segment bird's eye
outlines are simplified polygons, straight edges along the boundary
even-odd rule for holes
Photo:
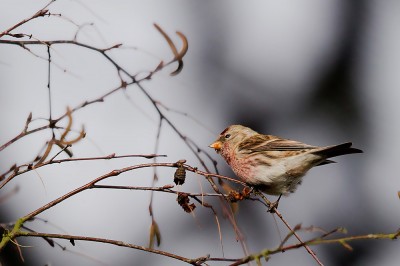
[[[226,134],[225,137],[225,139],[227,139],[231,137],[231,134]]]

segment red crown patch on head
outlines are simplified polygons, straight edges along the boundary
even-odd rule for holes
[[[223,130],[220,134],[221,135],[223,135],[229,128],[228,126],[227,128]]]

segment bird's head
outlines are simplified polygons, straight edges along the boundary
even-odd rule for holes
[[[233,148],[245,139],[258,133],[247,127],[240,125],[231,125],[221,132],[219,136],[216,141],[209,145],[209,147],[215,149],[216,152],[219,153],[223,152],[227,147]]]

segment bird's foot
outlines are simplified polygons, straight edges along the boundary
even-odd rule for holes
[[[270,204],[268,210],[268,212],[272,213],[276,213],[274,212],[277,210],[279,203],[279,202],[281,198],[282,194],[281,194],[276,201]]]
[[[275,212],[278,207],[279,203],[280,202],[276,201],[274,202],[269,205],[268,212],[272,213],[276,213]]]

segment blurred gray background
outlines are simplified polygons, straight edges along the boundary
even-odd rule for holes
[[[341,226],[347,228],[349,235],[394,232],[399,228],[400,202],[396,192],[400,190],[398,171],[400,139],[399,107],[400,67],[400,1],[258,1],[154,1],[74,1],[60,0],[50,6],[50,13],[60,13],[77,24],[95,23],[82,28],[77,38],[81,42],[102,48],[123,42],[122,47],[108,54],[132,73],[154,69],[161,60],[172,59],[171,50],[152,24],[157,23],[179,44],[175,31],[182,31],[190,41],[183,72],[175,77],[168,76],[175,66],[169,67],[142,84],[151,96],[168,107],[188,113],[195,119],[172,112],[165,113],[179,130],[205,149],[226,126],[237,123],[247,125],[260,132],[278,135],[316,145],[327,145],[350,141],[366,153],[338,158],[338,163],[313,169],[295,194],[281,200],[279,209],[291,225],[318,226],[328,230]],[[151,219],[148,213],[150,193],[138,191],[91,190],[80,194],[39,215],[51,223],[33,222],[26,225],[38,231],[111,238],[139,245],[147,245]],[[131,86],[124,92],[115,93],[104,102],[89,106],[74,114],[73,128],[78,131],[84,124],[88,138],[72,147],[75,157],[150,153],[154,153],[158,116],[151,104],[135,86]],[[47,118],[49,113],[47,78],[46,48],[42,46],[28,46],[38,57],[17,46],[0,44],[0,144],[7,142],[21,131],[30,111],[34,118]],[[42,168],[16,178],[0,191],[0,197],[18,187],[19,192],[0,204],[1,222],[13,221],[94,178],[115,169],[151,161],[139,158],[106,161],[69,163]],[[118,86],[120,81],[114,67],[97,53],[71,45],[53,45],[51,78],[53,117],[62,115],[68,106],[74,107],[87,100],[94,99]],[[173,194],[154,193],[154,213],[162,234],[160,249],[188,257],[197,257],[209,254],[214,257],[223,257],[214,217],[208,209],[197,206],[194,216],[185,213],[177,204]],[[185,265],[178,261],[134,250],[101,244],[77,241],[75,248],[68,241],[58,240],[68,251],[52,248],[43,239],[19,239],[19,243],[31,247],[22,249],[27,265]],[[400,259],[398,242],[376,240],[350,243],[355,251],[351,252],[338,245],[312,247],[325,265],[396,265]],[[275,248],[279,243],[279,236],[273,218],[260,203],[242,202],[236,217],[251,253],[267,248]],[[77,29],[69,20],[51,17],[37,19],[18,28],[12,33],[28,33],[40,40],[72,39]],[[0,153],[0,168],[2,173],[15,163],[21,164],[32,160],[52,133],[47,131],[26,137]],[[33,14],[48,2],[42,1],[3,0],[0,4],[0,32]],[[184,158],[193,166],[201,165],[167,124],[163,126],[158,153],[169,156],[158,161],[173,162]],[[225,258],[243,257],[243,252],[232,227],[220,213]],[[315,265],[314,261],[303,248],[271,256],[270,265]],[[153,175],[152,169],[143,169],[109,179],[104,184],[150,186]],[[199,176],[188,174],[188,181],[180,189],[184,191],[211,191],[209,185]],[[157,169],[160,186],[172,183],[173,169]],[[235,177],[223,160],[210,150],[222,174]],[[217,199],[208,199],[209,203],[220,209]],[[278,221],[281,234],[287,234],[286,228]],[[46,124],[45,120],[36,120],[31,126]],[[314,235],[303,233],[304,240]]]

